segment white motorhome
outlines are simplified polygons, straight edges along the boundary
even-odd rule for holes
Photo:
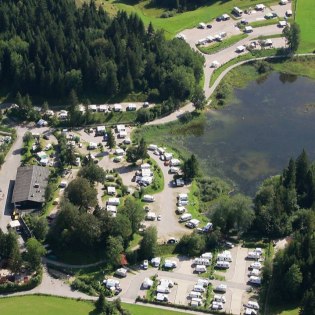
[[[151,265],[154,267],[159,267],[159,266],[161,262],[161,258],[159,257],[154,257],[156,258],[152,258],[151,261]]]
[[[195,258],[193,262],[194,265],[202,265],[209,266],[211,265],[211,261],[209,259],[205,258]]]
[[[213,300],[217,302],[220,302],[225,303],[226,301],[226,299],[224,295],[216,294],[215,293]]]
[[[150,144],[148,147],[148,150],[154,151],[157,150],[158,146],[154,144]]]
[[[217,259],[219,261],[223,261],[232,262],[232,258],[231,253],[230,251],[223,251],[223,252],[218,254]]]
[[[246,305],[249,309],[250,308],[254,309],[259,310],[259,306],[258,302],[254,301],[248,301]]]
[[[198,273],[203,273],[207,272],[207,267],[204,265],[196,265],[195,268],[195,272]]]
[[[214,291],[218,292],[222,292],[225,293],[227,289],[227,286],[223,284],[219,284],[221,285],[216,286],[214,290]]]
[[[192,298],[201,298],[202,296],[203,295],[199,292],[192,291],[189,293],[189,297]]]
[[[216,268],[225,269],[229,269],[230,265],[231,264],[227,261],[217,261],[216,265],[215,266]]]
[[[186,208],[182,206],[178,206],[180,207],[177,207],[177,211],[175,211],[179,214],[181,214],[185,213],[186,209]]]
[[[248,259],[259,259],[261,255],[260,254],[260,253],[254,251],[250,251],[249,253],[248,251],[247,258]]]
[[[205,292],[205,288],[201,285],[197,285],[199,284],[195,285],[194,284],[193,291],[198,292],[204,293]]]
[[[146,215],[145,219],[151,221],[155,221],[156,219],[156,214],[153,212],[148,212]]]
[[[237,7],[234,7],[232,11],[232,13],[236,15],[237,16],[242,16],[243,12],[242,10]]]
[[[249,280],[248,282],[255,285],[260,285],[261,283],[261,278],[256,276],[251,276],[250,275]]]
[[[192,219],[192,215],[190,213],[186,213],[182,215],[181,215],[179,219],[179,222],[184,222],[188,221]]]
[[[120,268],[115,271],[115,275],[121,277],[126,277],[127,275],[128,270],[124,268]]]
[[[120,202],[119,198],[109,198],[107,202],[107,205],[117,206],[121,203]]]
[[[144,202],[154,202],[155,200],[154,196],[150,195],[144,195],[142,199]]]
[[[201,286],[207,287],[210,283],[211,282],[207,279],[200,278],[202,279],[198,279],[197,282],[198,285],[203,285]]]
[[[156,300],[160,302],[168,302],[169,298],[168,300],[168,295],[166,294],[158,293],[156,297]]]
[[[169,287],[167,287],[162,285],[158,285],[156,290],[158,293],[162,293],[166,294],[171,292],[170,291]]]
[[[178,200],[181,201],[183,201],[188,200],[188,195],[185,193],[180,193],[178,196]]]
[[[171,288],[174,286],[174,282],[172,280],[164,279],[160,279],[159,284],[159,285]]]

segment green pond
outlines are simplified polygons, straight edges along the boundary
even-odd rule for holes
[[[287,164],[290,157],[297,157],[305,147],[311,159],[315,159],[315,81],[304,77],[299,77],[277,73],[273,73],[258,81],[252,82],[245,88],[235,90],[235,101],[220,110],[208,113],[206,122],[191,134],[185,135],[180,142],[190,151],[196,154],[201,162],[202,171],[208,175],[214,175],[233,181],[238,190],[248,194],[254,194],[258,186],[265,178],[279,173]]]

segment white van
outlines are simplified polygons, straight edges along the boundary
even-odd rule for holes
[[[150,195],[144,195],[142,199],[142,201],[147,202],[154,202],[155,200],[154,196]]]
[[[229,269],[230,265],[231,264],[227,261],[217,261],[215,268],[216,266],[216,268],[225,269]]]
[[[189,297],[192,298],[201,298],[202,296],[203,295],[199,292],[192,291],[189,293]]]
[[[201,285],[197,285],[199,284],[195,285],[194,284],[193,291],[198,292],[204,293],[205,292],[205,288]]]
[[[196,265],[195,270],[196,273],[203,273],[207,272],[207,267],[204,265]]]
[[[181,215],[179,219],[179,222],[184,222],[188,221],[192,219],[192,215],[190,213],[186,213],[182,215]]]

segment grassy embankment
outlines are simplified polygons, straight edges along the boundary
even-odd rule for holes
[[[233,0],[225,2],[215,2],[209,5],[202,6],[192,11],[181,13],[169,18],[161,18],[160,16],[167,11],[167,9],[159,8],[152,6],[148,0],[136,2],[129,0],[116,1],[114,0],[107,1],[97,0],[96,3],[97,5],[101,4],[111,15],[115,15],[119,10],[123,10],[129,13],[135,13],[139,15],[146,26],[151,22],[155,28],[164,30],[167,38],[171,38],[181,31],[188,28],[192,28],[196,26],[201,22],[209,22],[222,13],[230,13],[233,7],[237,6],[243,9],[247,8],[256,4],[261,3],[261,0]],[[277,2],[273,0],[266,0],[262,2],[269,5]],[[80,4],[86,0],[76,0]]]
[[[298,52],[301,53],[313,52],[315,49],[315,38],[314,34],[315,26],[315,19],[314,0],[296,0],[296,13],[295,20],[299,25],[301,29],[301,41],[300,46]]]
[[[82,315],[92,315],[97,313],[93,311],[95,308],[92,302],[49,296],[41,296],[32,295],[28,296],[4,298],[0,299],[0,305],[1,315],[57,315],[67,315],[71,314]],[[181,312],[165,310],[161,311],[161,309],[138,305],[126,304],[123,303],[123,307],[131,312],[132,315],[140,315],[144,314],[149,315],[160,315],[162,311],[166,315],[180,315],[185,314]]]
[[[212,54],[216,53],[233,45],[248,36],[247,34],[238,34],[222,40],[222,42],[215,42],[213,43],[208,46],[197,46],[198,49],[205,54]]]

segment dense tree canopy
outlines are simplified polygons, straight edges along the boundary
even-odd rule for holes
[[[295,228],[292,224],[298,210],[304,208],[310,208],[314,206],[315,198],[315,170],[309,161],[306,153],[304,149],[300,156],[295,160],[291,159],[287,168],[283,171],[282,176],[278,176],[265,180],[257,193],[254,201],[255,205],[256,217],[254,227],[264,235],[270,237],[277,237],[287,235]]]
[[[150,97],[151,92],[160,99],[174,98],[182,100],[191,96],[202,75],[203,57],[190,49],[186,42],[175,39],[167,42],[161,32],[155,32],[152,28],[147,32],[140,18],[132,13],[129,17],[125,12],[119,12],[115,19],[110,19],[101,7],[97,9],[94,0],[78,9],[73,0],[31,0],[27,1],[11,0],[2,0],[0,4],[0,85],[9,87],[14,94],[19,90],[22,94],[39,95],[45,97],[68,96],[71,90],[78,95],[88,92],[96,92],[108,96],[135,91],[141,91],[147,93]]]

